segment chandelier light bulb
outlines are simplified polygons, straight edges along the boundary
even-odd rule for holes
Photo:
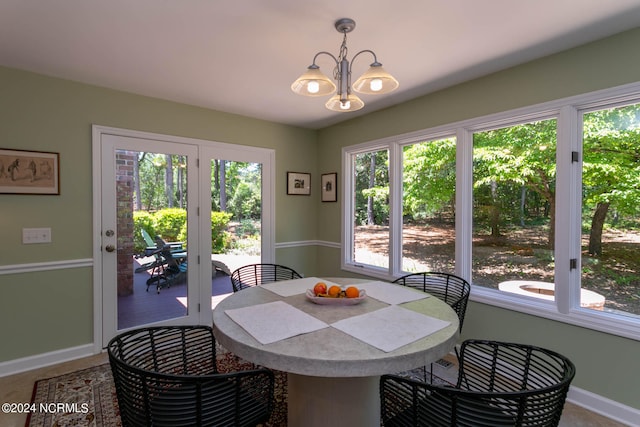
[[[307,90],[310,94],[314,94],[318,93],[320,85],[319,84],[317,81],[313,80],[314,81],[309,81],[307,85]]]
[[[360,109],[364,106],[364,102],[358,97],[354,94],[348,94],[345,98],[340,94],[336,94],[329,99],[325,105],[327,109],[334,111],[341,112],[347,112],[356,111]]]
[[[291,86],[293,92],[300,95],[313,96],[322,96],[332,94],[336,89],[335,84],[326,76],[322,73],[317,65],[313,64],[308,67],[306,72],[299,77]]]
[[[381,79],[372,79],[370,83],[370,87],[371,91],[375,92],[379,92],[382,88],[383,87],[383,83]]]

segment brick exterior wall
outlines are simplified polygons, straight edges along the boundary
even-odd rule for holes
[[[125,296],[133,294],[133,284],[134,282],[133,273],[134,236],[133,217],[133,210],[134,160],[135,152],[116,151],[116,155],[117,229],[117,292],[118,296]]]

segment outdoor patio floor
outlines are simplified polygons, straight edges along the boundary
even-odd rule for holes
[[[158,293],[155,285],[149,286],[148,292],[146,282],[150,276],[150,272],[144,271],[134,274],[134,290],[133,295],[118,297],[118,329],[120,330],[184,316],[187,311],[186,304],[187,288],[186,279],[177,280],[169,287],[162,287]],[[212,293],[212,304],[216,304],[220,300],[233,292],[229,276],[217,270],[211,281]],[[134,260],[133,266],[134,270],[140,266],[140,260]]]

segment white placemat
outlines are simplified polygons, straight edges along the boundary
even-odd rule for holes
[[[307,278],[278,281],[260,285],[264,288],[281,296],[286,297],[303,293],[305,293],[307,289],[312,289],[319,282],[324,282],[327,286],[327,288],[335,284],[326,280],[315,277],[307,277]]]
[[[277,301],[246,307],[226,310],[225,313],[262,344],[268,344],[298,335],[311,332],[328,327],[328,324],[282,301]]]
[[[386,282],[375,281],[358,284],[358,287],[366,290],[367,295],[380,301],[390,304],[399,304],[429,297],[428,294],[411,288]]]
[[[336,322],[330,325],[366,343],[386,352],[390,352],[427,336],[450,325],[450,322],[445,321],[421,314],[395,305],[393,305],[375,311]]]

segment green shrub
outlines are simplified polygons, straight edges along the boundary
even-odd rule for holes
[[[230,221],[232,214],[225,212],[212,212],[211,217],[212,247],[212,253],[223,253],[226,249],[230,247],[231,241],[231,237],[226,230]]]
[[[169,242],[176,241],[180,241],[179,237],[181,231],[186,223],[187,217],[187,213],[185,209],[173,208],[158,210],[154,215],[154,222],[155,234],[159,235],[162,239]],[[151,237],[155,237],[152,233]]]
[[[134,249],[135,253],[141,254],[148,245],[143,239],[141,231],[142,229],[146,230],[153,239],[154,233],[154,218],[152,214],[148,212],[144,211],[136,211],[133,213],[134,231]]]
[[[134,245],[136,253],[142,254],[147,246],[146,242],[143,240],[141,230],[145,229],[153,240],[157,234],[166,241],[171,242],[177,241],[184,242],[186,249],[187,235],[187,215],[186,210],[182,209],[173,208],[171,209],[164,209],[155,213],[151,213],[144,211],[134,211]],[[211,242],[212,253],[222,253],[231,246],[231,236],[226,230],[232,215],[231,213],[221,212],[212,212],[211,219],[212,243]]]

